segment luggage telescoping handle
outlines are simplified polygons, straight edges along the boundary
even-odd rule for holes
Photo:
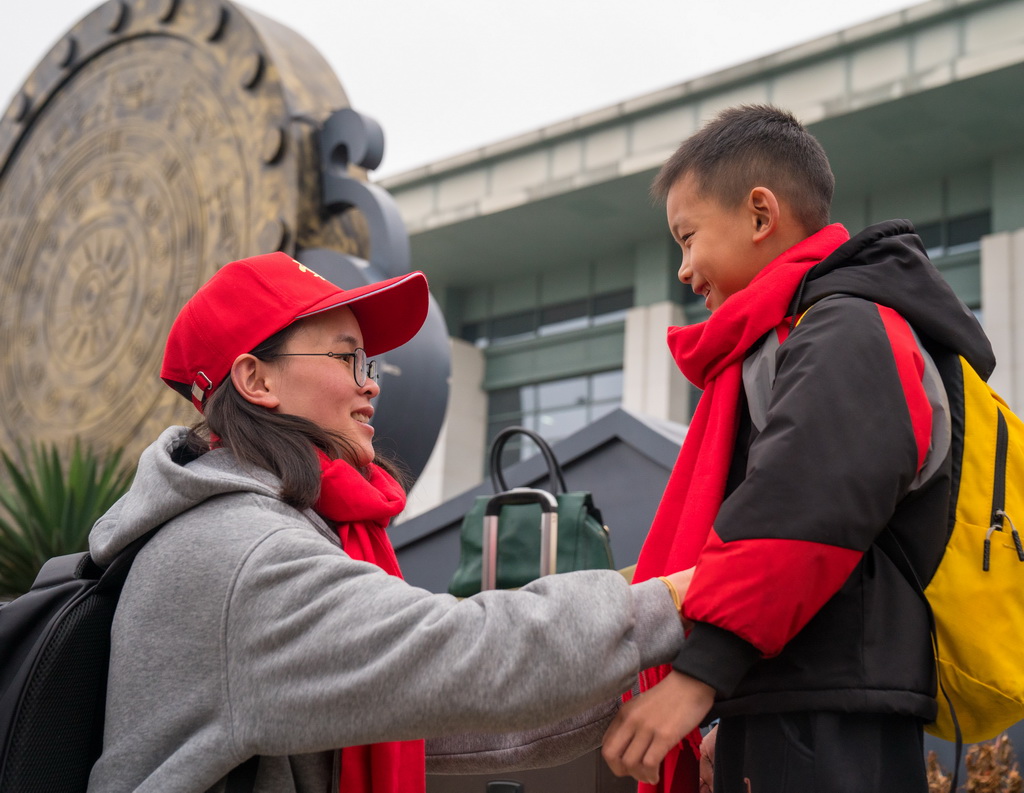
[[[549,492],[531,488],[516,488],[496,495],[489,500],[485,508],[483,524],[481,590],[496,589],[497,582],[498,519],[502,507],[509,505],[529,504],[536,503],[541,507],[541,520],[539,529],[541,533],[540,576],[556,573],[557,557],[557,512],[558,506],[556,498]]]
[[[532,440],[539,448],[547,464],[552,491],[557,494],[567,492],[563,472],[549,444],[537,433],[524,427],[515,426],[502,429],[492,442],[490,453],[490,472],[493,488],[496,493],[509,490],[501,468],[501,454],[506,442],[516,435],[524,435]]]

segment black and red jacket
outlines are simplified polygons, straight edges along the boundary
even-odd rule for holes
[[[932,440],[933,423],[921,346],[938,354],[961,353],[984,378],[995,368],[991,347],[979,324],[930,262],[909,221],[891,221],[866,228],[809,271],[797,309],[802,318],[776,350],[752,349],[775,368],[766,393],[746,377],[739,429],[724,500],[701,558],[701,577],[687,597],[688,613],[699,620],[672,666],[713,686],[719,694],[713,716],[812,709],[905,714],[934,719],[934,668],[925,605],[875,540],[889,526],[925,581],[930,578],[946,542],[950,468],[948,453]],[[753,421],[748,400],[758,401]]]

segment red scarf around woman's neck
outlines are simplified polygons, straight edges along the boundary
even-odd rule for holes
[[[345,460],[332,460],[319,452],[322,473],[320,497],[314,508],[316,512],[335,525],[344,550],[351,558],[375,564],[389,574],[402,578],[397,558],[386,531],[389,520],[402,511],[406,503],[405,491],[383,468],[370,464],[367,477]],[[424,740],[389,742],[342,748],[340,790],[346,793],[425,793],[425,757]]]
[[[695,566],[723,499],[737,432],[743,360],[751,347],[764,335],[784,322],[799,283],[808,270],[850,238],[841,224],[831,224],[792,247],[768,264],[752,281],[748,287],[730,296],[705,323],[668,329],[668,345],[682,373],[703,392],[641,552],[633,581],[638,582]],[[655,786],[640,783],[639,793],[698,790],[695,775],[690,783],[673,777],[677,766],[684,766],[695,773],[696,765],[689,756],[680,756],[681,743],[665,759],[659,784]],[[646,670],[641,676],[641,689],[651,688],[672,670],[668,665]],[[696,729],[686,740],[696,757],[701,735]]]

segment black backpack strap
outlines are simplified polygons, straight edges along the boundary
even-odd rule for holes
[[[228,776],[226,786],[226,793],[252,793],[255,788],[255,782],[260,759],[259,756],[253,756],[240,765],[233,769]]]
[[[135,540],[121,550],[118,554],[103,571],[98,586],[99,590],[119,592],[123,585],[130,571],[136,556],[150,539],[162,528],[162,524]],[[93,563],[90,554],[89,561]]]
[[[163,525],[151,530],[128,545],[119,553],[103,572],[97,588],[104,587],[118,592],[123,585],[139,552]],[[226,793],[253,793],[259,762],[259,756],[253,756],[231,771],[226,781]]]
[[[98,587],[109,587],[117,591],[122,587],[138,553],[162,526],[158,526],[132,542],[121,551],[104,571]],[[232,770],[228,776],[226,784],[226,793],[253,793],[259,764],[259,756],[253,756]]]
[[[891,528],[886,527],[876,540],[876,544],[895,565],[921,598],[925,605],[933,647],[933,652],[937,663],[939,657],[939,652],[934,614],[926,595],[922,583],[902,546]],[[957,790],[959,769],[961,761],[963,745],[962,734],[954,706],[942,683],[936,663],[936,672],[937,686],[949,708],[955,735],[955,763],[950,790],[953,793]]]

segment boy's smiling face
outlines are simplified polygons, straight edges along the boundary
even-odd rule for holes
[[[667,217],[670,231],[682,250],[682,261],[678,275],[680,281],[690,286],[694,293],[704,297],[706,309],[713,312],[729,297],[747,286],[770,259],[765,260],[762,246],[757,244],[763,234],[763,224],[772,222],[762,218],[757,202],[757,188],[736,208],[726,208],[713,197],[699,194],[693,173],[688,173],[676,182],[667,194]]]

